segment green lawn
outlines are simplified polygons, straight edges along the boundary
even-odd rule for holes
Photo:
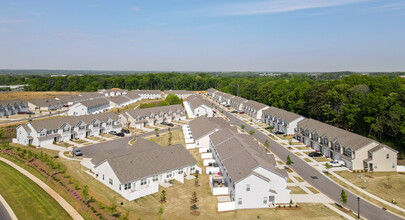
[[[47,193],[40,187],[18,171],[3,162],[0,162],[0,191],[2,195],[13,210],[16,215],[19,219],[71,219],[70,215]]]

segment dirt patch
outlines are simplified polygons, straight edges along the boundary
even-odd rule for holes
[[[193,211],[189,213],[192,215],[197,216],[201,215],[200,214],[200,212],[198,211]]]

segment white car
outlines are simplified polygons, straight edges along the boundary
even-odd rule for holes
[[[329,165],[331,165],[333,167],[344,167],[345,166],[345,162],[343,161],[335,160],[333,161],[329,161]]]

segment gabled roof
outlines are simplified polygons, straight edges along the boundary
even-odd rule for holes
[[[83,101],[79,102],[84,106],[88,108],[95,106],[104,105],[109,105],[109,100],[105,98],[100,98],[91,100]]]
[[[249,100],[243,104],[246,106],[257,110],[263,109],[269,106],[266,105],[252,100]]]
[[[231,100],[231,102],[235,102],[240,104],[243,103],[247,102],[248,100],[244,98],[237,96],[233,97]]]
[[[373,153],[385,148],[389,149],[390,150],[396,152],[394,153],[398,153],[399,152],[383,144],[380,144],[375,147],[369,150],[370,153]]]
[[[334,126],[312,119],[305,119],[297,123],[297,127],[301,128],[306,129],[311,133],[316,132],[319,137],[326,135],[329,141],[337,140],[341,146],[345,147],[349,147],[353,151],[361,148],[369,144],[374,143],[378,143],[378,142],[360,135],[356,134]]]
[[[16,104],[20,105],[19,104],[23,103],[27,104],[28,103],[19,99],[15,99],[13,100],[0,100],[0,106],[14,105]]]
[[[92,160],[96,167],[101,164],[95,164],[95,162],[100,162],[107,160],[107,161],[113,170],[115,174],[121,183],[127,183],[148,177],[189,166],[195,165],[197,162],[193,156],[180,144],[171,146],[163,147],[151,141],[143,139],[137,139],[129,150],[122,154],[118,155],[109,155],[102,152],[100,156],[96,156],[94,161]],[[106,158],[102,160],[103,154]]]
[[[231,129],[230,125],[224,119],[216,117],[212,118],[208,118],[204,116],[205,117],[199,117],[191,121],[190,121],[189,125],[194,138],[196,140],[216,130],[216,129],[220,130],[221,129],[227,128]]]
[[[164,113],[168,112],[172,112],[183,111],[184,113],[184,108],[180,105],[170,105],[166,106],[161,106],[149,108],[139,109],[130,110],[123,112],[125,113],[131,117],[134,118],[138,117],[149,116],[150,114],[154,114],[155,115],[160,113],[158,112],[164,112]]]
[[[263,109],[263,114],[268,114],[276,117],[286,121],[289,123],[299,118],[304,117],[300,115],[295,113],[291,112],[278,108],[272,106],[268,108],[264,110]]]
[[[193,91],[181,90],[166,90],[165,89],[164,94],[194,94],[194,93]]]
[[[144,94],[161,94],[161,91],[159,90],[132,90],[128,93]]]
[[[113,97],[109,97],[108,99],[109,101],[118,105],[123,104],[132,100],[127,97],[123,96],[115,96]]]
[[[210,107],[213,105],[210,102],[205,99],[200,95],[192,95],[187,98],[187,99],[190,105],[191,109],[194,109],[200,106],[204,105],[208,107]]]
[[[58,105],[62,105],[63,103],[63,101],[61,101],[54,99],[33,99],[35,100],[31,100],[27,102],[31,103],[36,106],[43,107],[47,107],[51,105],[54,106]]]

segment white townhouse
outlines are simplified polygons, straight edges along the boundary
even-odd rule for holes
[[[119,132],[122,127],[119,117],[114,113],[103,113],[101,114],[79,116],[73,116],[62,118],[57,118],[33,121],[17,127],[16,130],[16,138],[13,138],[13,143],[17,143],[25,145],[31,145],[39,147],[44,146],[48,146],[55,142],[65,142],[71,139],[81,139],[90,136],[107,133],[111,131]]]
[[[132,100],[129,98],[125,96],[115,96],[113,97],[109,97],[108,99],[110,103],[110,106],[113,107],[117,107],[117,108],[125,106],[131,103]]]
[[[70,106],[68,111],[68,115],[71,116],[77,116],[93,114],[100,113],[104,111],[108,108],[110,107],[110,102],[108,99],[104,98],[100,98],[96,99],[79,102]]]
[[[197,161],[181,144],[163,147],[154,142],[143,139],[137,139],[129,149],[124,153],[113,155],[103,152],[91,159],[93,166],[92,170],[96,179],[116,192],[126,199],[130,201],[152,194],[159,192],[159,184],[166,183],[171,180],[176,180],[184,184],[184,177],[196,172],[196,167]]]
[[[169,94],[173,94],[177,96],[181,99],[186,99],[188,96],[193,95],[194,95],[194,92],[193,91],[179,90],[166,90],[162,93],[164,93],[164,98],[166,98]]]
[[[266,124],[273,127],[276,131],[282,132],[285,134],[290,135],[294,135],[295,133],[295,128],[297,127],[297,123],[302,120],[306,118],[302,116],[282,109],[281,109],[271,106],[263,111],[261,121]]]
[[[196,117],[202,116],[213,117],[213,104],[205,99],[202,95],[192,95],[187,98],[187,102],[189,105],[191,110]]]
[[[231,102],[232,98],[236,97],[235,96],[227,93],[223,93],[221,99],[221,104],[227,107],[231,107]]]
[[[215,95],[216,92],[217,94],[218,90],[211,88],[209,90],[208,88],[207,95],[208,96],[209,96],[213,98]]]
[[[213,97],[214,100],[221,104],[223,103],[222,98],[225,93],[220,91],[217,91]]]
[[[180,105],[171,105],[167,106],[162,106],[150,108],[139,109],[129,110],[121,113],[119,116],[124,127],[129,127],[137,129],[141,129],[147,126],[151,126],[165,122],[166,123],[177,121],[186,120],[186,113],[184,108]]]
[[[130,92],[125,95],[124,96],[128,98],[129,100],[130,98],[129,104],[131,104],[139,101],[143,99],[142,98],[139,94],[136,93],[132,93]]]
[[[96,99],[106,97],[102,94],[98,93],[81,93],[83,94],[73,95],[66,95],[55,98],[55,100],[57,100],[63,102],[65,106],[66,105],[70,106],[77,102],[79,102]]]
[[[142,99],[161,99],[162,97],[162,92],[159,90],[141,90],[137,89],[139,90],[132,90],[127,94],[137,94],[142,97],[140,98]]]
[[[219,130],[227,128],[228,129],[232,129],[236,130],[236,128],[230,126],[230,124],[223,119],[218,117],[208,118],[204,116],[202,116],[190,121],[189,126],[191,132],[191,136],[194,138],[195,146],[197,149],[198,147],[200,153],[209,151],[209,135]]]
[[[244,98],[238,96],[234,96],[230,101],[230,105],[239,112],[245,111],[244,110],[244,102],[245,104],[248,100]]]
[[[214,165],[219,167],[220,173],[211,175],[209,181],[212,191],[217,188],[225,189],[233,205],[233,209],[249,209],[274,207],[278,204],[286,204],[290,202],[290,190],[287,186],[287,181],[288,175],[286,170],[277,168],[275,159],[273,154],[267,154],[266,149],[258,144],[251,136],[231,131],[227,129],[223,129],[210,135],[210,150],[215,161]]]
[[[24,112],[28,111],[28,103],[24,101],[18,99],[16,100],[8,100],[0,101],[0,117],[1,117],[18,114],[18,112]]]
[[[315,151],[319,151],[325,156],[335,160],[341,160],[345,162],[346,167],[353,170],[384,171],[397,171],[397,151],[387,146],[376,141],[348,131],[336,127],[313,119],[305,119],[297,123],[297,127],[295,130],[295,138],[308,146],[312,147]]]
[[[61,100],[51,99],[36,99],[28,101],[28,106],[30,111],[36,111],[34,110],[43,111],[53,111],[62,109],[63,106],[67,104],[67,102]]]
[[[262,118],[262,111],[270,107],[266,105],[255,101],[249,100],[243,104],[243,111],[248,115],[257,120],[261,120]]]
[[[111,97],[124,95],[128,93],[128,90],[116,88],[112,88],[114,89],[102,89],[97,91],[102,94],[103,94],[107,97]]]

